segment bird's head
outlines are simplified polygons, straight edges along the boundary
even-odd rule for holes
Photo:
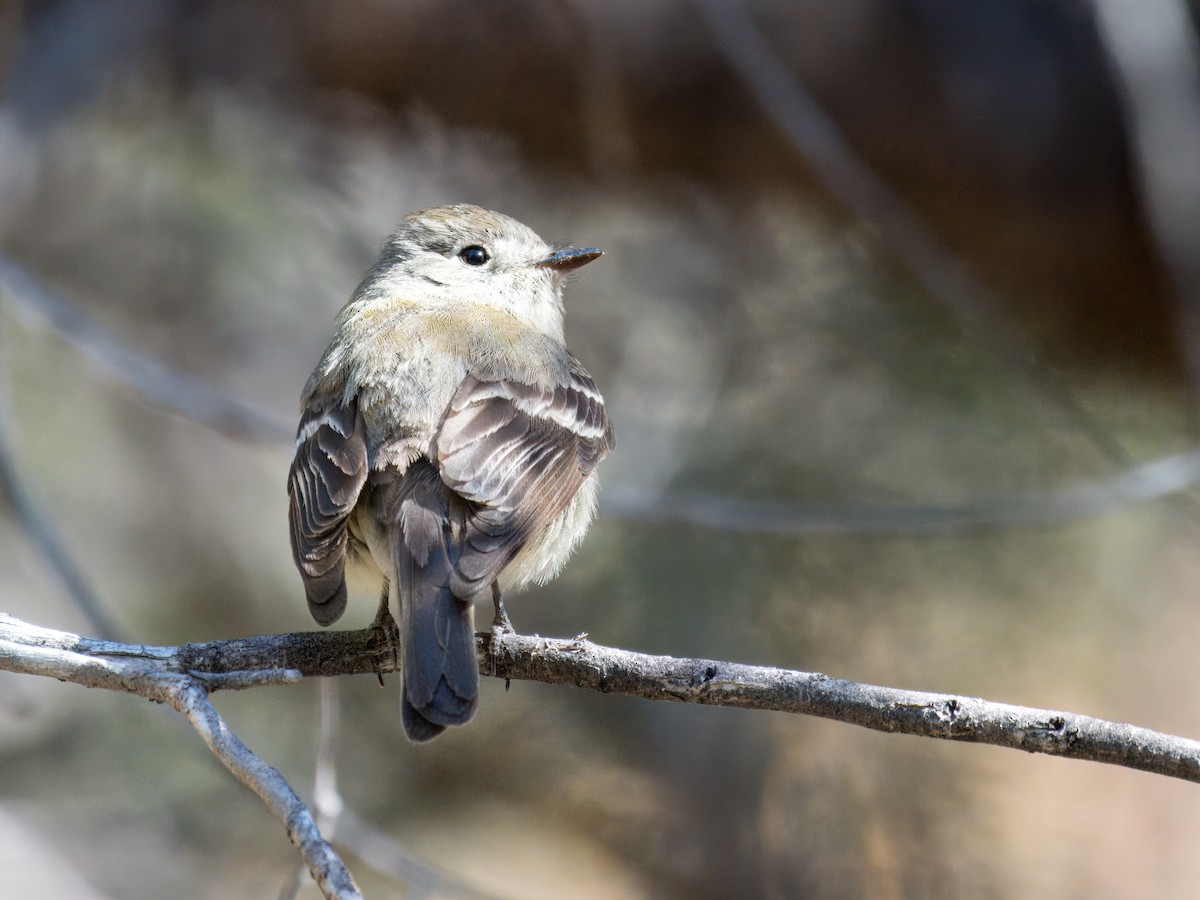
[[[468,302],[504,310],[528,325],[562,340],[562,289],[567,275],[603,254],[595,248],[553,247],[524,225],[507,216],[472,205],[452,205],[421,210],[408,215],[386,242],[380,257],[360,287],[358,297],[394,297],[414,302],[445,303]]]

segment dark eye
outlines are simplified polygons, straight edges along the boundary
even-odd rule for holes
[[[459,258],[468,265],[475,266],[483,266],[491,259],[490,255],[484,247],[477,245],[470,245],[461,250],[459,254]]]

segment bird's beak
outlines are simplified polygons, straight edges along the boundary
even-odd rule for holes
[[[560,273],[573,270],[599,258],[604,253],[598,248],[565,248],[554,252],[544,259],[534,264],[539,267],[548,268]]]

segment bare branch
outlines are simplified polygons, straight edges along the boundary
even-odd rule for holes
[[[742,5],[734,0],[692,0],[723,58],[742,80],[761,109],[789,139],[830,193],[857,217],[872,224],[925,288],[974,334],[986,336],[986,344],[1005,363],[1030,374],[1047,396],[1071,419],[1077,429],[1112,463],[1128,467],[1132,458],[1117,438],[1085,408],[1058,376],[1040,361],[1034,347],[1005,311],[996,294],[974,275],[966,263],[951,252],[921,217],[855,152],[840,130],[775,53],[767,38]]]
[[[1150,0],[1138,4],[1120,0],[1097,0],[1094,4],[1099,30],[1121,88],[1125,122],[1134,153],[1135,177],[1154,237],[1175,287],[1183,310],[1183,336],[1195,391],[1200,401],[1200,258],[1196,238],[1200,231],[1200,181],[1197,177],[1197,149],[1200,145],[1200,42],[1186,2],[1179,0]]]
[[[180,678],[169,696],[171,705],[188,719],[211,750],[237,779],[256,793],[286,829],[289,838],[300,851],[314,880],[325,896],[332,898],[362,898],[361,894],[348,870],[332,847],[324,840],[307,808],[280,773],[258,757],[232,732],[210,702],[207,691],[199,681],[189,678]]]
[[[29,542],[58,579],[76,606],[98,632],[106,637],[115,638],[119,633],[114,623],[88,581],[66,548],[52,518],[42,510],[25,484],[15,457],[9,425],[11,419],[8,400],[8,380],[6,371],[0,371],[0,497],[4,498]]]
[[[323,831],[333,837],[337,820],[344,810],[345,805],[337,783],[337,762],[338,736],[340,732],[341,710],[339,683],[332,678],[320,681],[320,727],[314,771],[313,805]]]
[[[992,745],[1112,764],[1200,783],[1200,742],[1072,713],[1003,704],[970,697],[912,691],[852,682],[820,674],[716,661],[653,656],[605,647],[580,639],[568,641],[507,634],[494,649],[489,634],[478,639],[482,671],[500,677],[564,684],[643,698],[806,714],[862,726],[873,730]]]
[[[971,697],[912,691],[851,682],[821,674],[708,660],[654,656],[597,645],[581,638],[567,640],[485,633],[475,636],[481,671],[495,677],[540,681],[644,698],[804,714],[837,720],[880,731],[978,743],[1117,765],[1200,783],[1200,742],[1073,713],[1002,704]],[[114,644],[34,627],[0,614],[0,668],[153,696],[141,686],[145,680],[156,686],[163,679],[190,679],[192,671],[211,673],[290,669],[306,675],[336,675],[394,671],[393,651],[381,630],[288,634],[184,645],[178,648]]]
[[[319,827],[337,845],[351,852],[367,866],[404,884],[406,895],[415,898],[428,896],[465,898],[473,900],[490,896],[471,887],[450,873],[409,852],[389,835],[363,821],[347,809],[337,786],[337,753],[340,713],[338,681],[326,678],[320,682],[320,729],[314,778],[313,805]]]
[[[675,522],[734,532],[783,535],[822,534],[880,535],[957,533],[995,527],[1058,525],[1109,514],[1132,505],[1170,497],[1200,482],[1200,450],[1151,459],[1110,477],[1029,495],[947,504],[869,504],[859,503],[815,504],[743,499],[704,493],[667,493],[653,502],[617,491],[607,491],[605,508],[618,516],[645,522]]]
[[[648,501],[644,491],[622,493],[619,486],[606,491],[606,507],[611,514],[636,521],[682,523],[721,530],[779,534],[832,533],[862,535],[960,532],[979,528],[1054,525],[1107,514],[1129,505],[1180,494],[1200,482],[1200,451],[1160,457],[1134,465],[1108,478],[1022,497],[968,501],[958,504],[886,504],[851,503],[824,505],[748,500],[727,496],[667,492]],[[20,308],[43,317],[59,334],[156,405],[230,437],[259,442],[289,441],[291,433],[284,425],[207,382],[153,358],[86,315],[77,304],[53,291],[44,282],[0,253],[0,286]],[[0,492],[7,495],[22,527],[98,632],[111,637],[117,632],[64,546],[49,518],[40,511],[19,478],[5,429],[4,409],[0,403]],[[898,205],[896,228],[908,236],[921,229],[904,224],[904,216],[915,216],[863,165],[853,158],[835,131],[822,151],[805,144],[806,150],[835,183],[845,182],[850,193],[843,201],[862,216],[875,206],[863,200],[852,202],[855,189],[870,195],[881,191],[883,198],[872,202],[886,211]],[[927,249],[916,254],[930,272],[962,266],[950,258],[936,260],[941,251],[931,233],[916,242]],[[984,291],[965,274],[960,290]],[[926,280],[931,290],[951,290],[950,286]],[[822,115],[813,103],[807,114]],[[766,59],[768,69],[778,61]]]
[[[43,281],[0,253],[0,289],[21,309],[34,314],[48,323],[58,334],[118,380],[156,406],[237,439],[273,443],[290,439],[293,430],[269,415],[224,392],[205,379],[181,372],[133,346],[110,329],[86,314],[77,304],[52,289]]]
[[[485,900],[494,896],[471,887],[449,873],[410,853],[388,835],[373,827],[348,810],[344,810],[339,814],[336,824],[337,842],[377,872],[387,875],[404,883],[407,895],[415,897],[429,896],[463,898],[467,900]]]
[[[187,718],[222,764],[240,781],[256,793],[286,829],[289,838],[301,852],[310,873],[327,898],[362,898],[347,868],[320,833],[305,805],[277,771],[251,752],[229,728],[208,699],[210,685],[203,679],[172,669],[161,648],[96,641],[61,632],[36,628],[6,616],[0,618],[0,669],[55,678],[87,686],[127,692],[172,706]],[[254,679],[219,678],[216,686],[238,687],[279,682],[279,669],[269,668],[262,673],[270,677]]]

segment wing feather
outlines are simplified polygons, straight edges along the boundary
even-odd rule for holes
[[[299,425],[295,453],[288,481],[290,532],[293,558],[302,575],[310,611],[319,624],[329,625],[343,613],[347,598],[344,570],[347,548],[347,519],[353,509],[367,477],[367,452],[364,420],[355,399],[350,404],[306,409]]]
[[[594,380],[574,359],[569,382],[550,390],[509,381],[482,381],[468,374],[453,398],[435,442],[439,470],[444,484],[471,503],[452,585],[457,596],[469,597],[489,584],[531,536],[561,515],[588,475],[614,446],[613,430]]]

